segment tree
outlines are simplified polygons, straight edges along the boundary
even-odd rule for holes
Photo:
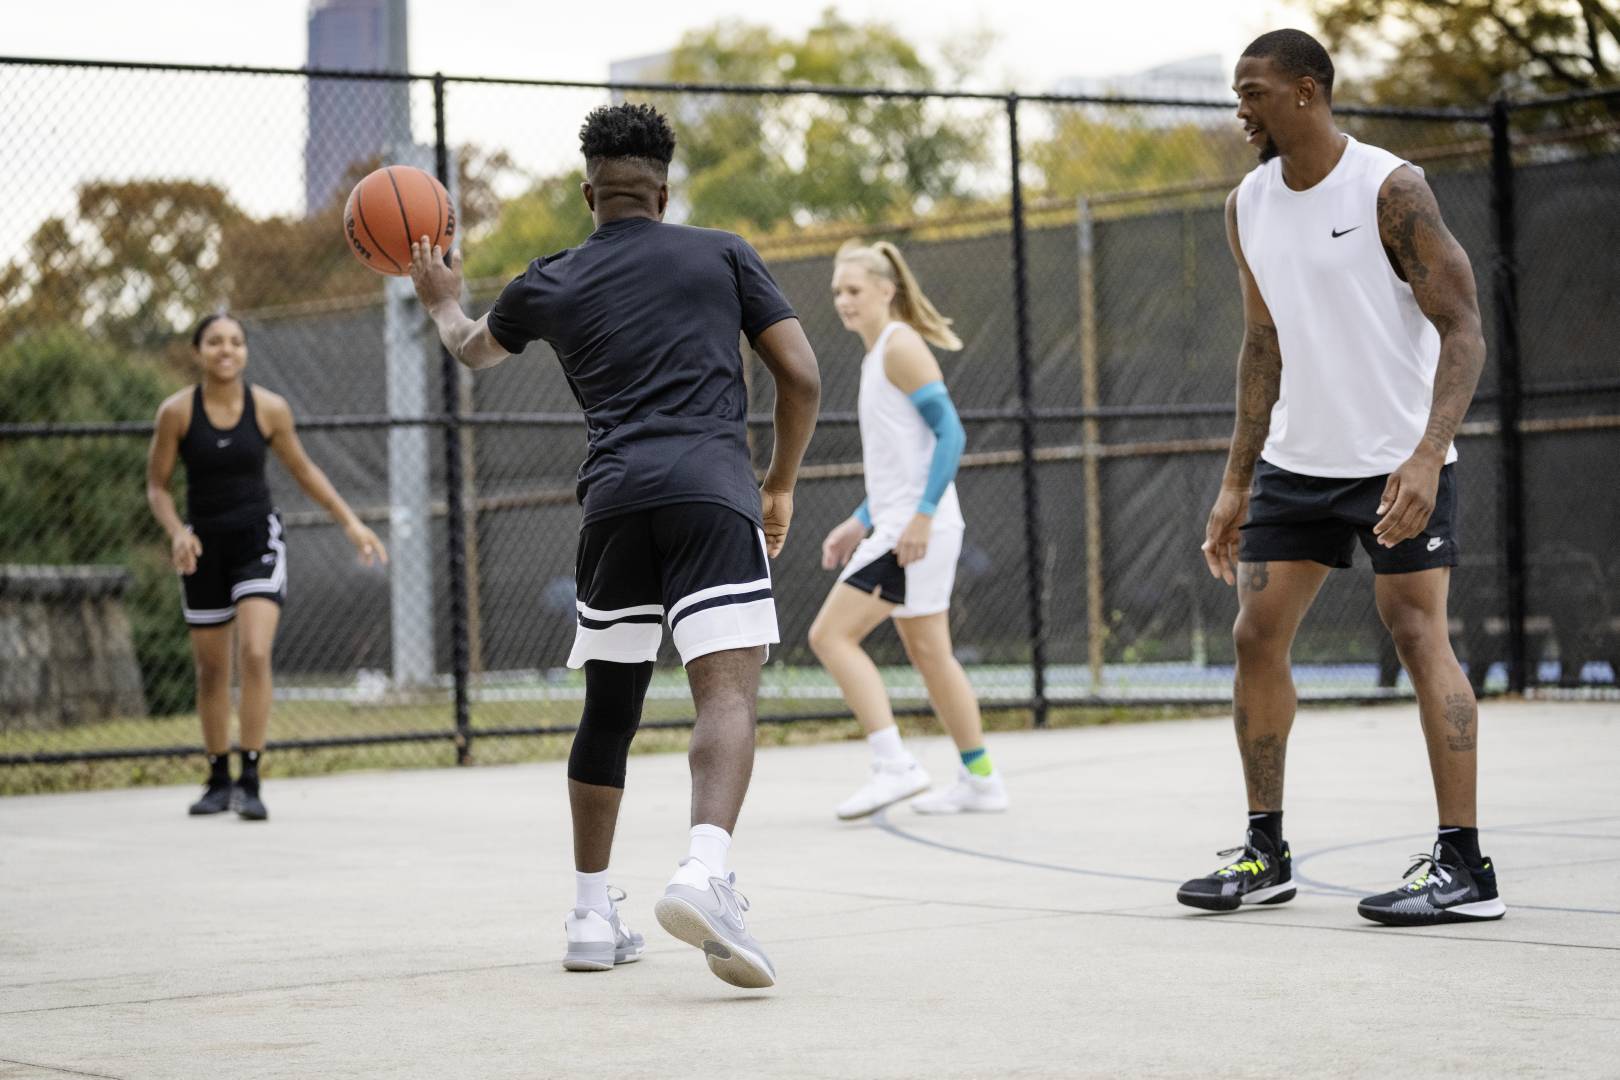
[[[125,598],[150,710],[160,714],[190,710],[192,699],[189,644],[178,606],[177,586],[164,537],[150,517],[144,498],[145,442],[126,436],[7,440],[0,443],[0,548],[9,562],[52,564],[93,563],[129,566],[134,572],[134,588]],[[0,349],[0,423],[59,421],[151,420],[161,399],[176,385],[157,360],[125,351],[75,325],[40,328]]]
[[[1000,110],[980,108],[970,117],[953,104],[909,98],[730,95],[707,97],[684,95],[659,101],[675,123],[685,177],[682,188],[692,223],[767,232],[782,226],[841,221],[877,221],[918,212],[971,194],[977,166],[987,163],[992,138],[999,130]],[[801,41],[780,38],[765,27],[724,23],[685,35],[673,55],[668,76],[679,82],[872,86],[903,90],[931,89],[966,77],[973,64],[966,49],[945,58],[942,73],[886,23],[850,23],[829,7]]]
[[[247,310],[337,296],[375,293],[376,277],[349,256],[341,239],[341,206],[333,206],[312,217],[254,219],[241,212],[219,186],[189,181],[156,180],[114,183],[95,181],[80,186],[73,215],[49,218],[36,229],[24,253],[0,271],[0,341],[16,339],[36,327],[75,325],[121,348],[145,352],[171,350],[203,314],[224,307]]]
[[[1310,6],[1329,48],[1349,56],[1384,59],[1382,73],[1369,81],[1361,98],[1396,104],[1480,104],[1503,92],[1513,94],[1558,93],[1620,86],[1620,2],[1608,0],[1311,0]]]
[[[576,169],[553,176],[536,179],[523,194],[499,204],[498,214],[482,228],[467,230],[465,273],[470,280],[514,276],[531,260],[577,244],[592,231],[591,217],[579,190],[584,170]]]
[[[1031,144],[1026,158],[1041,174],[1040,194],[1050,197],[1072,198],[1169,187],[1201,180],[1213,180],[1239,176],[1253,165],[1253,152],[1244,144],[1223,112],[1219,126],[1190,123],[1154,124],[1152,114],[1133,109],[1099,110],[1088,107],[1065,107],[1057,113],[1052,137]]]
[[[972,203],[978,197],[977,180],[1003,130],[999,104],[971,107],[917,99],[748,94],[631,94],[655,105],[671,119],[679,142],[672,177],[676,218],[697,225],[734,229],[758,237],[821,223],[874,223]],[[778,36],[768,28],[729,21],[685,35],[657,79],[705,84],[876,86],[920,90],[961,84],[984,53],[983,38],[963,38],[932,65],[886,23],[850,23],[828,8],[801,41]],[[483,220],[464,229],[470,279],[511,276],[531,259],[576,244],[591,231],[590,216],[580,196],[581,168],[527,179],[527,186],[516,197],[484,204]],[[480,199],[521,176],[506,158],[477,154],[471,159],[483,171],[497,170],[500,182],[480,187]],[[464,180],[463,206],[472,206]]]
[[[96,330],[97,335],[135,350],[158,347],[221,294],[221,249],[226,229],[241,216],[218,186],[186,181],[133,181],[117,183],[94,181],[80,186],[72,218],[50,217],[33,234],[24,255],[0,271],[0,340],[10,339],[30,327],[70,321]]]

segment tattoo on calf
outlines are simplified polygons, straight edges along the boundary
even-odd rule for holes
[[[1471,694],[1451,694],[1446,697],[1444,721],[1453,734],[1447,734],[1447,745],[1453,752],[1473,752],[1476,748],[1477,707]]]
[[[1241,747],[1245,776],[1251,797],[1258,806],[1265,808],[1279,808],[1282,802],[1285,744],[1278,735],[1265,735],[1251,741],[1243,742]]]
[[[1239,587],[1248,592],[1259,592],[1264,590],[1269,583],[1269,564],[1264,562],[1240,563]]]

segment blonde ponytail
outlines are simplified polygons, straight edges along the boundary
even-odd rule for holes
[[[942,315],[922,291],[915,277],[898,248],[890,242],[882,241],[867,245],[852,240],[842,246],[835,257],[835,262],[856,261],[870,272],[891,281],[896,287],[891,305],[898,319],[908,324],[930,343],[939,348],[954,351],[963,348],[962,340],[951,330],[952,320]]]

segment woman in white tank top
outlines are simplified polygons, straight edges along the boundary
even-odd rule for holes
[[[891,617],[911,661],[923,678],[933,709],[956,744],[960,758],[955,785],[911,803],[921,813],[995,812],[1007,808],[1006,790],[983,747],[982,721],[973,688],[954,656],[949,631],[949,603],[964,527],[953,479],[965,437],[928,342],[951,351],[962,347],[949,323],[926,298],[897,248],[881,241],[874,245],[846,244],[835,260],[833,292],[840,320],[865,344],[858,405],[866,499],[852,516],[828,533],[823,545],[823,569],[843,568],[810,631],[810,646],[835,680],[866,733],[873,758],[869,780],[836,810],[841,819],[859,818],[928,789],[930,778],[902,744],[881,674],[860,644],[875,627]]]

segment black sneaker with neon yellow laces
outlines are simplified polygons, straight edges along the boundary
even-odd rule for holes
[[[1501,919],[1507,910],[1497,891],[1496,878],[1491,860],[1485,857],[1481,868],[1470,869],[1451,845],[1437,841],[1431,854],[1413,856],[1415,863],[1406,872],[1406,881],[1395,890],[1363,899],[1356,910],[1365,918],[1388,926],[1421,926]]]
[[[1209,911],[1230,912],[1246,905],[1275,905],[1291,900],[1297,894],[1291,878],[1291,853],[1286,841],[1282,842],[1280,853],[1273,851],[1270,840],[1262,831],[1249,829],[1245,845],[1219,852],[1222,857],[1241,856],[1205,877],[1189,880],[1178,889],[1177,898],[1181,904]]]

